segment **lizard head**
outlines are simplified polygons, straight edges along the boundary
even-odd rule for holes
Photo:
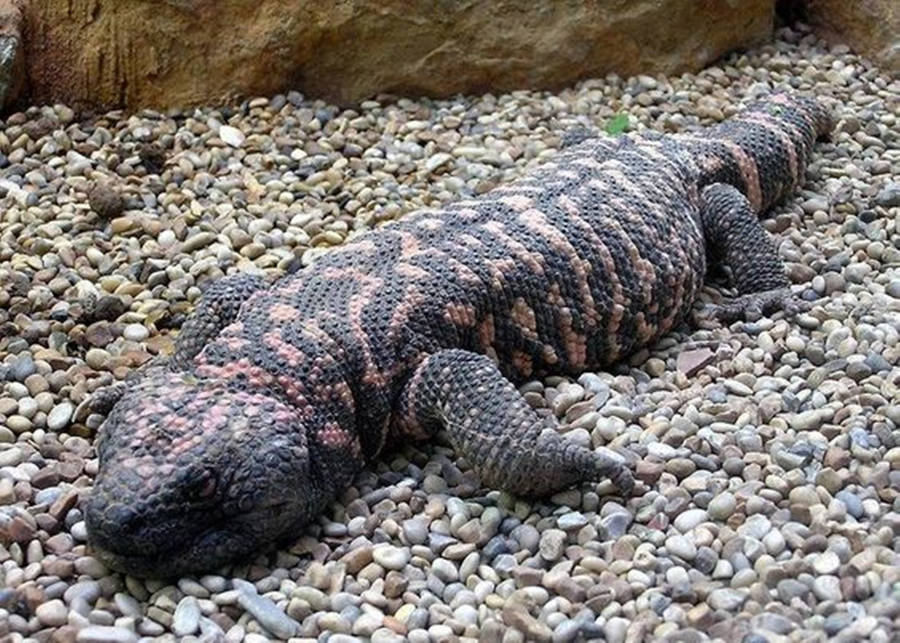
[[[98,444],[100,470],[85,510],[90,545],[96,556],[113,569],[139,576],[163,577],[214,569],[260,548],[314,518],[319,504],[314,500],[321,495],[309,473],[310,459],[298,410],[263,392],[240,390],[222,383],[181,374],[160,373],[133,386],[116,404],[101,429]]]

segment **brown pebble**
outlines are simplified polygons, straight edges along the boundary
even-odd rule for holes
[[[77,503],[79,494],[77,490],[73,488],[67,491],[57,498],[49,508],[48,513],[58,521],[63,520],[70,510]]]
[[[67,533],[59,533],[46,540],[43,547],[50,553],[59,555],[67,552],[71,550],[74,544],[72,536]]]
[[[33,475],[31,479],[31,485],[37,489],[44,489],[59,484],[59,475],[56,467],[51,465],[43,468]]]
[[[16,516],[8,523],[5,529],[6,535],[8,539],[14,542],[22,543],[27,542],[33,539],[36,533],[36,525],[30,523],[20,516]],[[3,530],[0,530],[1,535]]]
[[[44,571],[47,575],[54,576],[64,579],[72,576],[75,570],[74,562],[67,558],[56,557],[58,558],[45,558],[41,563]]]
[[[402,573],[392,570],[386,575],[384,586],[384,595],[388,598],[397,598],[405,592],[408,586],[409,581]]]
[[[678,356],[676,360],[676,368],[687,376],[692,377],[703,368],[715,360],[715,354],[709,348],[701,348],[694,350],[682,351]]]
[[[159,145],[155,143],[144,143],[138,146],[138,156],[143,167],[151,174],[158,174],[162,172],[166,159],[166,154],[164,149]]]
[[[84,462],[79,458],[60,462],[58,466],[58,472],[61,480],[69,482],[73,482],[80,476],[84,469]]]
[[[665,468],[665,463],[650,462],[642,460],[637,463],[635,471],[635,476],[640,480],[650,485],[655,484]]]
[[[829,467],[835,470],[848,466],[852,454],[847,450],[837,447],[832,447],[827,450],[823,460],[823,464],[825,467]]]
[[[123,212],[125,206],[124,201],[117,191],[108,184],[104,183],[97,183],[87,194],[89,204],[92,210],[102,218],[109,219],[116,217]]]
[[[392,616],[385,616],[383,620],[383,625],[392,631],[400,635],[404,635],[407,633],[407,629],[406,625],[397,619]]]
[[[59,521],[49,514],[47,513],[40,513],[35,516],[35,521],[39,529],[40,529],[48,533],[56,533],[59,529]]]
[[[77,634],[78,630],[72,625],[64,625],[55,629],[53,632],[51,640],[54,643],[75,643],[77,639]]]
[[[372,562],[372,547],[357,547],[343,556],[341,560],[346,566],[347,573],[354,574],[367,565]]]
[[[43,589],[37,585],[29,583],[19,587],[20,594],[25,603],[32,612],[41,604],[45,602],[46,596]]]

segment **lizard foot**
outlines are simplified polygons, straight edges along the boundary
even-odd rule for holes
[[[634,489],[635,483],[634,477],[631,471],[627,465],[602,453],[596,455],[596,465],[598,476],[609,479],[619,490],[625,496],[629,496]]]
[[[78,404],[73,413],[72,420],[76,422],[84,422],[90,414],[95,414],[105,415],[109,413],[115,404],[124,394],[127,388],[127,382],[120,381],[98,389]]]
[[[755,321],[774,312],[783,311],[787,316],[792,317],[807,310],[811,307],[811,303],[798,297],[789,287],[785,287],[761,292],[751,293],[729,299],[719,304],[707,304],[699,312],[699,318],[701,322],[709,319],[725,323],[730,323],[736,321]]]
[[[152,372],[169,368],[171,363],[168,357],[157,355],[137,369],[129,373],[123,380],[115,382],[96,390],[78,405],[73,413],[73,420],[77,422],[84,422],[90,414],[107,415],[132,384],[138,381]]]

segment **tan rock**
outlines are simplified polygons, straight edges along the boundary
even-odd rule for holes
[[[834,42],[842,42],[858,53],[869,57],[883,67],[896,73],[900,73],[900,2],[896,0],[860,0],[856,1],[836,0],[807,0],[806,11],[810,21],[824,37]]]
[[[80,107],[166,107],[214,101],[233,95],[265,95],[294,89],[347,104],[381,92],[446,96],[457,92],[502,91],[518,88],[555,88],[614,71],[622,75],[694,71],[732,49],[748,46],[771,36],[774,0],[601,0],[594,2],[523,0],[412,2],[405,0],[348,0],[340,3],[317,0],[171,0],[30,0],[26,10],[26,61],[31,103],[63,102]]]
[[[25,71],[24,59],[21,49],[22,42],[21,37],[23,17],[20,0],[0,0],[0,107],[6,106],[19,94],[24,83]]]

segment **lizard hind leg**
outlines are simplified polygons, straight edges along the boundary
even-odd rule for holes
[[[726,322],[742,319],[751,320],[781,310],[790,315],[800,312],[808,307],[808,303],[798,298],[791,290],[782,261],[759,221],[748,199],[738,189],[723,183],[715,183],[704,188],[700,195],[702,224],[711,261],[719,264],[727,270],[739,295],[721,304],[708,305],[702,314]]]
[[[424,360],[413,375],[401,397],[406,411],[399,424],[403,428],[444,426],[456,451],[469,462],[486,485],[527,496],[546,496],[581,481],[609,479],[624,493],[629,493],[634,485],[631,472],[622,462],[594,452],[562,437],[536,413],[487,356],[456,349],[441,350]]]

